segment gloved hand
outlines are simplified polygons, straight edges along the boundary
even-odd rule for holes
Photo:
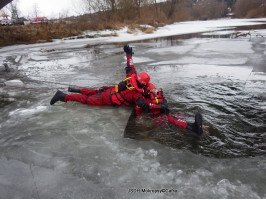
[[[125,52],[127,56],[132,56],[134,53],[131,46],[130,48],[129,45],[125,45],[124,48],[124,52]]]
[[[146,102],[144,99],[139,99],[136,101],[136,105],[143,109],[144,111],[148,113],[150,111],[150,107]]]
[[[166,99],[164,98],[162,102],[162,103],[167,105],[167,103],[168,103]]]
[[[162,114],[169,114],[170,111],[167,104],[162,104],[164,103],[160,104],[160,110]]]

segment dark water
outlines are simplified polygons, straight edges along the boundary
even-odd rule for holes
[[[265,102],[262,97],[248,97],[249,94],[241,92],[242,86],[238,89],[234,86],[229,86],[224,84],[213,86],[206,84],[196,88],[197,94],[201,95],[201,100],[189,99],[193,102],[169,103],[169,105],[175,113],[185,113],[192,116],[195,110],[202,113],[204,118],[204,125],[208,128],[204,132],[204,136],[198,138],[188,131],[182,129],[170,124],[153,124],[151,127],[150,123],[154,123],[154,119],[148,116],[143,116],[145,123],[142,124],[132,113],[125,130],[125,136],[136,139],[153,139],[163,144],[180,149],[188,149],[194,153],[212,157],[223,158],[254,156],[265,155],[266,151],[266,135],[265,131],[266,118],[265,111],[259,106]],[[201,94],[206,91],[213,93],[206,96]],[[194,121],[190,117],[189,121]],[[150,121],[149,125],[147,125],[147,121]]]
[[[163,54],[164,57],[158,56],[156,60],[168,60],[165,65],[157,65],[149,67],[146,66],[142,68],[153,74],[155,73],[159,81],[172,73],[169,79],[169,83],[164,85],[170,108],[173,113],[179,113],[185,115],[189,121],[193,121],[194,113],[198,112],[202,113],[204,120],[204,124],[207,128],[204,136],[199,139],[189,132],[176,127],[172,124],[156,125],[151,125],[155,121],[151,117],[143,116],[146,120],[143,123],[132,114],[125,130],[125,136],[137,139],[152,139],[169,146],[180,149],[187,149],[194,153],[212,157],[223,158],[243,157],[265,155],[266,153],[266,116],[265,103],[266,97],[265,88],[266,80],[256,80],[256,72],[261,72],[265,79],[266,63],[264,52],[266,46],[262,35],[257,34],[240,36],[241,39],[237,38],[235,32],[234,34],[218,35],[211,35],[191,34],[150,41],[156,48],[161,47],[167,52],[167,46],[171,47],[181,45],[182,47],[184,39],[190,40],[192,38],[207,38],[207,43],[196,45],[189,51],[183,54],[176,51],[175,55],[167,54]],[[194,61],[183,63],[176,60],[176,64],[170,61],[183,56],[188,56],[188,54],[195,57],[203,57],[215,60],[225,59],[216,66],[222,67],[224,61],[228,58],[229,63],[226,63],[224,71],[229,72],[225,77],[225,75],[213,77],[208,73],[208,69],[200,75],[195,77],[185,76],[178,80],[173,78],[180,69],[190,65]],[[205,51],[204,44],[210,44],[218,39],[233,42],[221,51],[216,52],[216,43],[209,50]],[[226,48],[230,49],[236,43],[243,42],[249,41],[250,45],[243,46],[245,50],[240,49],[234,54],[227,53]],[[249,58],[243,62],[230,64],[230,61],[234,56],[240,59]],[[230,78],[230,70],[235,71],[235,66],[239,72],[240,76],[236,78]],[[250,30],[250,27],[242,27],[237,29],[240,35],[241,31],[246,30]],[[244,71],[248,65],[252,71],[246,71],[241,76],[241,66]],[[199,64],[207,63],[204,67],[208,66],[213,67],[210,63],[201,60]],[[265,27],[265,25],[260,25],[252,29],[259,29]],[[160,73],[162,67],[168,73]],[[248,47],[254,53],[246,52]],[[192,70],[202,70],[200,67]]]

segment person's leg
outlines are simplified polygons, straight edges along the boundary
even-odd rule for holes
[[[83,104],[94,105],[100,106],[101,105],[112,105],[110,101],[110,99],[109,95],[110,91],[108,90],[107,92],[107,90],[100,93],[98,93],[94,95],[91,95],[89,96],[85,94],[91,94],[96,93],[96,90],[82,89],[81,90],[82,94],[72,94],[66,95],[65,100],[65,102],[70,101],[74,101],[79,102]]]
[[[82,89],[69,87],[68,90],[68,92],[77,93],[78,93],[88,96],[92,95],[96,95],[97,92],[98,94],[98,90],[87,89],[85,88]]]
[[[193,123],[187,122],[183,120],[177,116],[175,115],[171,115],[171,113],[168,117],[168,121],[173,124],[177,126],[191,131],[196,133],[197,135],[201,136],[203,134],[202,125],[202,115],[200,113],[196,113],[195,118],[195,122]]]
[[[86,89],[80,89],[80,93],[87,96],[96,95],[98,92],[98,90]]]
[[[65,100],[64,102],[72,101],[79,102],[83,104],[86,104],[86,99],[87,101],[88,96],[80,94],[69,94],[65,96]]]
[[[183,120],[177,116],[175,115],[169,114],[168,117],[168,121],[173,124],[177,126],[185,129],[187,126],[187,122]]]
[[[56,103],[58,101],[66,102],[70,101],[74,101],[79,102],[83,104],[96,105],[112,105],[110,97],[110,92],[111,88],[106,90],[105,90],[94,95],[89,96],[85,95],[84,94],[88,94],[89,92],[94,93],[98,92],[95,90],[90,90],[86,89],[82,90],[82,89],[80,90],[85,92],[83,94],[66,94],[58,90],[51,100],[50,103],[52,105]]]

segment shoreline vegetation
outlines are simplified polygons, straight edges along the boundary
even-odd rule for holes
[[[219,0],[203,0],[199,1],[189,0],[171,0],[159,3],[155,3],[137,4],[130,0],[128,4],[124,5],[117,5],[111,4],[109,9],[98,9],[98,12],[91,14],[87,14],[80,16],[61,19],[56,22],[50,21],[46,24],[41,24],[18,26],[6,26],[0,27],[0,47],[18,44],[27,44],[51,42],[55,39],[59,39],[75,37],[75,36],[83,38],[100,37],[117,36],[117,34],[95,35],[81,35],[86,31],[118,30],[128,26],[128,33],[135,34],[138,30],[148,34],[153,32],[159,27],[176,22],[198,20],[208,20],[222,18],[234,13],[234,14],[229,17],[236,18],[257,18],[266,17],[266,0],[237,0],[236,2],[233,0],[229,1]],[[111,2],[116,2],[113,0],[108,0]]]

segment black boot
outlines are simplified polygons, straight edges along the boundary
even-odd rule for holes
[[[203,134],[202,123],[202,115],[200,113],[196,113],[195,118],[195,122],[193,123],[189,123],[188,121],[187,125],[186,129],[187,129],[194,132],[199,136],[201,136]]]
[[[80,89],[69,87],[68,88],[68,92],[77,93],[81,93],[80,90]]]
[[[66,94],[62,92],[59,90],[58,90],[53,97],[50,102],[50,105],[52,105],[56,103],[57,101],[61,101],[64,102],[66,95]]]
[[[196,132],[200,137],[203,133],[202,124],[203,119],[202,121],[202,115],[200,113],[196,113],[195,118],[195,126]]]

